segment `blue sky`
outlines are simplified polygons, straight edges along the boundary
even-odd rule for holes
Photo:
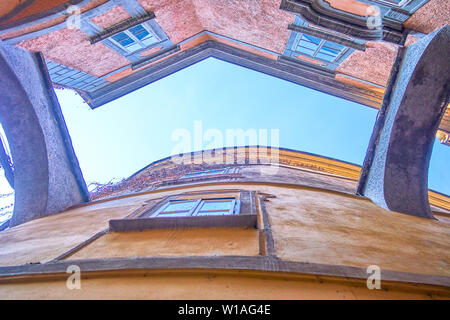
[[[90,109],[79,96],[69,90],[56,90],[86,182],[104,182],[127,177],[151,162],[171,155],[179,142],[172,139],[172,135],[179,130],[188,130],[191,134],[191,151],[195,151],[194,130],[194,121],[201,121],[203,132],[209,129],[217,129],[225,135],[226,129],[267,129],[270,137],[270,129],[279,129],[280,147],[289,148],[318,154],[362,165],[365,153],[376,118],[377,110],[366,107],[247,69],[214,59],[209,58],[94,110]],[[450,194],[450,172],[448,168],[450,148],[442,145],[436,140],[431,161],[429,176],[429,187],[443,193]],[[212,145],[204,141],[202,149]]]

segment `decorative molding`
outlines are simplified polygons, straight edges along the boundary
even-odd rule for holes
[[[56,18],[63,15],[67,15],[66,11],[68,7],[72,5],[76,5],[81,6],[88,4],[92,0],[70,0],[65,3],[58,6],[50,9],[46,11],[35,14],[24,18],[17,21],[12,22],[5,25],[1,25],[2,18],[0,18],[0,32],[5,30],[8,32],[12,31],[15,29],[19,29],[36,24],[44,22],[51,19]],[[29,3],[27,6],[31,5],[34,1],[33,0],[29,0],[18,6],[26,5],[24,4]],[[21,11],[19,11],[14,13],[16,14]]]
[[[61,277],[65,282],[67,278],[67,267],[74,264],[78,265],[82,271],[91,277],[101,276],[101,272],[108,272],[132,270],[145,272],[151,270],[179,270],[188,269],[200,271],[215,270],[224,270],[274,272],[293,274],[338,277],[346,279],[357,279],[362,280],[365,287],[368,274],[366,268],[338,265],[334,265],[306,262],[288,261],[279,259],[275,257],[257,256],[225,256],[221,257],[162,257],[94,259],[59,261],[54,263],[34,264],[15,266],[0,267],[0,283],[7,282],[23,281],[26,276],[35,279],[46,276]],[[390,282],[407,283],[415,285],[422,284],[450,288],[450,277],[440,275],[422,274],[382,269],[384,283]]]
[[[152,63],[161,59],[177,52],[181,50],[179,45],[175,45],[165,49],[163,49],[159,51],[140,60],[133,62],[131,66],[132,70],[135,70]]]
[[[391,18],[391,19],[404,22],[405,21],[410,17],[410,14],[406,11],[400,9],[392,8],[384,15],[383,19],[387,18]]]
[[[293,31],[310,35],[324,39],[330,41],[349,47],[356,49],[356,50],[365,51],[366,47],[364,43],[362,43],[336,35],[317,29],[315,29],[303,26],[298,26],[294,24],[289,24],[288,29]]]
[[[364,40],[382,40],[394,43],[398,45],[403,45],[406,37],[402,31],[402,27],[400,22],[396,24],[396,28],[384,26],[379,29],[369,29],[367,26],[367,18],[348,13],[332,8],[329,4],[322,0],[282,0],[280,9],[296,14],[300,15],[308,22],[352,37]]]
[[[321,74],[325,76],[329,76],[334,78],[335,74],[336,73],[332,70],[326,67],[305,61],[299,59],[286,56],[281,56],[278,58],[278,62],[290,65],[299,67],[310,70],[313,72],[316,72]]]
[[[94,92],[80,92],[80,94],[91,107],[95,108],[129,93],[175,72],[207,58],[212,57],[289,81],[361,104],[377,108],[382,101],[382,97],[380,93],[357,87],[335,80],[333,71],[326,74],[316,72],[320,69],[309,66],[308,69],[301,65],[291,65],[271,59],[234,47],[225,44],[210,40],[188,49],[180,52],[126,77],[118,80]]]

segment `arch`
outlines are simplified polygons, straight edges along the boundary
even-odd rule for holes
[[[450,87],[450,66],[448,62],[448,56],[450,44],[450,25],[439,29],[407,48],[399,52],[384,99],[367,152],[362,173],[359,182],[358,192],[370,198],[379,205],[391,210],[421,217],[433,218],[428,201],[428,168],[437,129],[449,101]]]
[[[14,226],[39,217],[60,212],[71,206],[90,200],[87,189],[81,173],[61,111],[50,81],[42,54],[35,54],[0,42],[0,109],[0,119],[8,141],[14,166],[15,206],[10,226]]]

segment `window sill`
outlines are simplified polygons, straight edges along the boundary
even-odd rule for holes
[[[239,227],[256,228],[257,222],[257,214],[242,214],[240,215],[205,216],[168,217],[155,217],[131,219],[114,219],[109,221],[109,228],[111,232],[140,231],[154,229],[166,229],[189,228],[218,228],[222,227],[226,228],[233,227]]]

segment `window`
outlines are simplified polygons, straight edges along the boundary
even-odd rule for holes
[[[172,200],[160,208],[153,216],[164,217],[198,216],[204,216],[227,215],[239,214],[239,201],[234,198],[219,198],[217,199],[208,199],[186,200]]]
[[[150,29],[143,24],[139,24],[139,25],[132,27],[127,30],[123,31],[112,36],[109,39],[121,47],[125,50],[131,53],[147,47],[155,43],[161,41],[156,35],[152,33]]]
[[[113,232],[134,231],[139,231],[151,229],[155,229],[170,228],[174,229],[181,228],[189,228],[236,227],[257,228],[256,191],[237,190],[217,190],[217,192],[212,193],[208,191],[187,193],[169,196],[154,203],[136,216],[123,219],[113,219],[109,221],[109,230]]]
[[[346,52],[348,48],[343,45],[309,35],[304,34],[300,34],[297,42],[294,46],[294,51],[301,54],[306,55],[323,60],[329,62],[335,62]]]
[[[183,178],[187,178],[198,177],[203,176],[220,174],[224,174],[228,171],[227,168],[223,168],[221,169],[217,169],[201,171],[194,172],[186,174]]]

